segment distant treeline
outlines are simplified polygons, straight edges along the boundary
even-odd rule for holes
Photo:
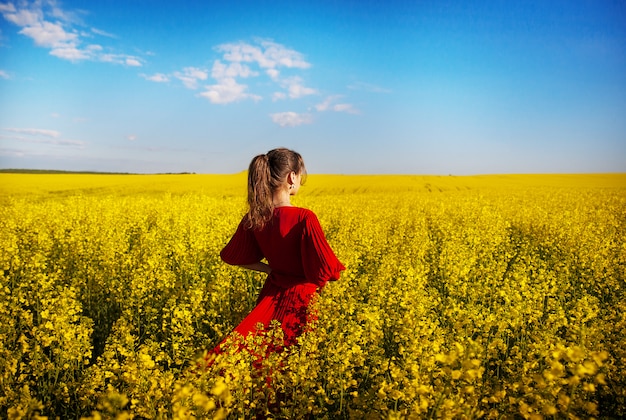
[[[25,169],[0,169],[0,173],[8,173],[31,174],[75,174],[118,175],[142,175],[138,173],[122,172],[113,172],[91,171],[77,171],[55,170],[26,169]],[[195,172],[180,172],[176,173],[170,172],[165,173],[156,173],[156,175],[162,174],[165,175],[176,175],[195,174]]]

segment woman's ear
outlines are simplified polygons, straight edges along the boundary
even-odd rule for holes
[[[292,185],[295,184],[297,176],[297,174],[293,171],[289,173],[288,179],[288,183]]]

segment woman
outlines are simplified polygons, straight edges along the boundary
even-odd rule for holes
[[[346,268],[336,257],[329,245],[315,214],[310,210],[292,206],[289,198],[298,192],[306,172],[301,155],[289,149],[279,148],[253,158],[249,166],[248,179],[248,196],[249,212],[244,216],[232,238],[220,254],[223,262],[268,274],[254,310],[233,330],[244,336],[256,331],[258,322],[267,328],[272,320],[279,321],[284,332],[284,345],[292,345],[302,332],[307,320],[307,309],[312,296],[329,281],[339,280],[340,272]]]

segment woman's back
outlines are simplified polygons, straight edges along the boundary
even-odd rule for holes
[[[288,287],[294,284],[311,283],[321,287],[328,281],[337,279],[343,266],[336,258],[325,238],[318,220],[314,213],[307,209],[289,206],[275,208],[272,219],[260,230],[251,230],[244,227],[244,219],[240,224],[234,236],[222,252],[221,256],[224,261],[230,264],[250,264],[266,258],[271,269],[270,281],[282,287]]]

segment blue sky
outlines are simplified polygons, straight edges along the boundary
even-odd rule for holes
[[[253,156],[282,145],[302,152],[310,173],[363,173],[452,174],[626,172],[626,6],[623,1],[241,1],[190,1],[178,3],[152,0],[42,0],[38,1],[0,0],[0,168],[21,168],[141,172],[233,173],[245,169]]]

